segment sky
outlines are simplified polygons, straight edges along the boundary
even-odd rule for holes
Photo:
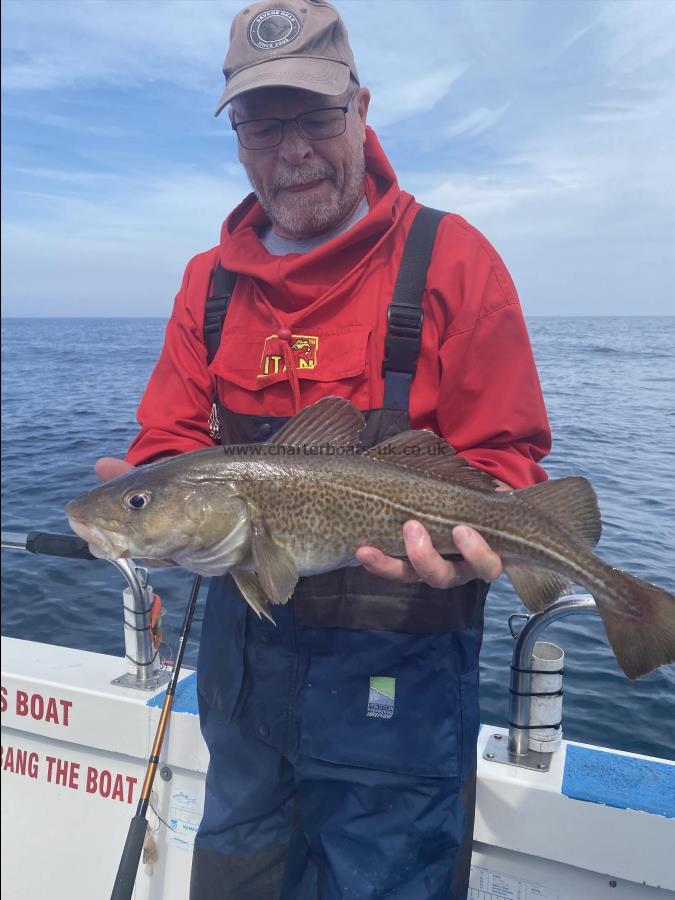
[[[425,203],[461,214],[484,233],[501,254],[515,279],[526,315],[673,315],[675,310],[672,276],[675,246],[675,1],[655,0],[335,0],[348,28],[362,83],[372,90],[370,120],[404,187]],[[223,218],[251,190],[236,155],[236,140],[225,115],[212,115],[224,86],[222,68],[232,16],[243,4],[229,0],[8,0],[2,5],[2,307],[5,316],[168,316],[186,263],[194,254],[217,244]]]

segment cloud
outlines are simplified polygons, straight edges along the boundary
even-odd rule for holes
[[[168,316],[185,264],[192,255],[217,244],[223,217],[249,190],[244,175],[237,168],[235,178],[230,167],[210,175],[180,170],[140,179],[122,176],[97,176],[90,173],[36,171],[35,176],[54,185],[52,192],[33,192],[32,199],[41,216],[23,223],[9,222],[3,226],[3,311],[5,315],[67,315]],[[58,193],[55,188],[63,182],[81,187],[82,192]],[[99,197],[105,197],[104,214]]]
[[[651,311],[670,311],[668,288],[675,240],[672,165],[675,147],[675,4],[652,2],[463,2],[336,0],[349,29],[362,81],[372,89],[371,117],[403,185],[427,203],[460,212],[487,234],[504,254],[533,312],[636,312],[636,296],[647,296]],[[99,270],[97,302],[104,314],[163,314],[189,254],[215,243],[222,218],[248,190],[226,122],[211,117],[223,81],[220,70],[232,14],[242,6],[237,0],[137,0],[10,2],[4,4],[3,52],[4,136],[5,301],[8,310],[41,311],[49,301],[73,314],[91,308],[90,282]],[[46,264],[35,267],[36,247]]]
[[[589,22],[577,21],[551,50],[550,62],[537,71],[541,89],[525,82],[512,67],[505,73],[500,105],[481,103],[475,93],[447,110],[450,121],[442,132],[453,148],[448,167],[428,171],[432,152],[417,160],[412,146],[398,175],[425,203],[459,211],[494,240],[510,265],[530,313],[592,313],[655,314],[673,311],[668,282],[675,244],[675,195],[671,165],[675,154],[675,34],[672,4],[588,4]],[[462,87],[474,74],[473,68],[462,81]],[[532,44],[538,44],[535,20]],[[442,154],[438,140],[436,158]]]
[[[502,118],[509,107],[510,103],[504,103],[500,107],[491,109],[484,107],[478,107],[469,111],[444,129],[444,134],[450,137],[465,135],[474,137],[489,129]]]
[[[433,110],[441,99],[445,97],[453,84],[460,78],[464,71],[460,66],[444,71],[431,71],[424,73],[409,74],[402,78],[398,84],[388,84],[386,90],[379,91],[374,87],[374,100],[371,117],[373,125],[378,128],[392,125],[422,112]]]
[[[198,90],[211,90],[209,74],[225,54],[230,18],[241,5],[231,0],[210,0],[206,2],[187,2],[183,0],[136,0],[132,3],[118,0],[98,0],[94,3],[75,0],[8,0],[4,5],[3,89],[7,91],[55,91],[84,84],[121,86],[160,81]]]
[[[219,70],[226,51],[230,20],[243,6],[238,0],[113,0],[31,0],[6,0],[5,27],[6,45],[3,51],[3,90],[8,93],[49,92],[100,85],[118,88],[171,84],[181,91],[194,91],[217,100],[221,86]],[[347,21],[354,21],[355,49],[363,44],[363,82],[376,86],[375,123],[382,125],[400,120],[418,109],[431,109],[465,69],[457,60],[461,53],[453,53],[454,63],[447,65],[448,43],[430,53],[423,49],[433,41],[438,17],[437,5],[419,1],[415,7],[408,7],[406,34],[410,65],[400,66],[401,18],[395,13],[407,9],[405,5],[344,0],[338,4]],[[377,34],[377,40],[371,44],[364,35]]]
[[[621,3],[606,2],[602,4],[597,21],[606,31],[610,39],[605,46],[604,58],[607,66],[626,75],[644,72],[654,67],[664,67],[671,72],[675,71],[675,4],[655,0],[625,0]]]

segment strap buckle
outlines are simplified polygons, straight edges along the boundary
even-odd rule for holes
[[[422,330],[424,318],[423,311],[418,307],[413,307],[403,304],[392,302],[389,306],[387,312],[388,333],[395,337],[416,338],[420,339]]]
[[[231,294],[220,297],[215,296],[209,297],[205,308],[203,330],[204,335],[218,333],[221,331],[224,318],[227,312]]]
[[[420,351],[422,330],[424,318],[423,312],[420,308],[394,302],[388,305],[387,316],[387,334],[385,340],[385,349],[382,370],[383,375],[388,371],[414,373],[417,359]]]

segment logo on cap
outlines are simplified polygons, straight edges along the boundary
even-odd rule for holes
[[[248,36],[250,44],[260,50],[273,50],[291,43],[300,34],[302,27],[296,16],[288,10],[281,8],[271,8],[260,13],[249,23]]]

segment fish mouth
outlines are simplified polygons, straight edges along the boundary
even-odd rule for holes
[[[110,559],[128,558],[130,554],[129,546],[123,536],[113,532],[105,531],[92,524],[87,525],[69,516],[68,518],[71,529],[80,537],[88,543],[91,554],[97,558]]]

